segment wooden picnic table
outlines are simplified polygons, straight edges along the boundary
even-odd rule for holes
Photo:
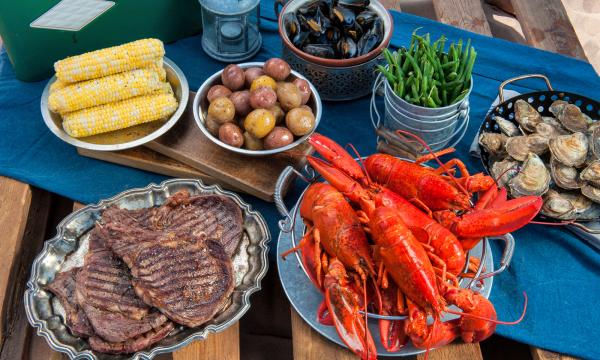
[[[82,205],[15,180],[0,176],[0,302],[0,360],[24,359],[57,360],[65,359],[65,355],[51,350],[43,338],[37,336],[29,325],[25,316],[22,298],[32,260],[40,250],[44,240],[54,235],[56,225],[66,213]],[[508,12],[513,13],[519,21],[527,42],[535,47],[576,57],[585,60],[585,55],[560,0],[487,0]],[[211,334],[205,341],[196,341],[186,347],[171,354],[161,355],[160,359],[184,360],[213,359],[236,360],[242,358],[240,346],[240,328],[238,323],[220,334]],[[352,353],[323,338],[308,326],[292,308],[290,316],[294,359],[357,359]],[[433,0],[434,17],[441,22],[493,37],[481,0]],[[480,345],[457,342],[431,352],[428,358],[434,360],[483,359]],[[574,359],[531,346],[530,353],[534,360]],[[400,0],[381,0],[388,9],[400,10]],[[278,358],[277,354],[268,354],[269,357]],[[424,359],[421,354],[417,359]]]

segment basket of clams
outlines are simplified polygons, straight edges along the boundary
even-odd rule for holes
[[[513,198],[528,195],[543,196],[544,202],[540,217],[552,221],[585,221],[598,220],[600,216],[600,121],[600,104],[596,101],[583,96],[567,92],[553,90],[549,80],[543,75],[536,74],[517,77],[506,81],[500,85],[499,92],[500,103],[488,114],[480,129],[479,143],[483,164],[491,175],[498,181],[499,186],[506,186]],[[531,77],[543,78],[549,90],[522,94],[504,101],[503,89],[508,83]]]

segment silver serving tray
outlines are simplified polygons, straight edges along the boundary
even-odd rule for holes
[[[260,284],[268,269],[268,245],[270,234],[265,221],[261,215],[234,193],[223,190],[217,185],[207,186],[198,180],[186,179],[174,179],[165,181],[159,185],[151,184],[147,187],[128,190],[116,196],[85,207],[67,216],[57,227],[57,236],[45,242],[43,249],[33,262],[31,273],[24,296],[26,314],[31,325],[37,330],[37,334],[44,337],[52,349],[66,354],[72,359],[106,360],[127,359],[151,359],[161,353],[172,352],[185,346],[194,340],[203,340],[211,333],[221,332],[238,321],[250,309],[250,295],[262,288]],[[83,264],[83,256],[87,253],[88,233],[106,208],[113,205],[129,209],[136,209],[157,206],[163,203],[169,196],[182,189],[186,189],[192,194],[219,194],[229,197],[242,208],[244,233],[239,246],[232,258],[235,286],[230,303],[210,321],[197,328],[190,328],[178,325],[168,337],[146,349],[133,354],[123,355],[110,355],[96,352],[91,350],[86,340],[72,335],[64,322],[64,311],[58,300],[51,292],[44,290],[45,286],[52,281],[57,273]]]
[[[204,82],[196,93],[193,104],[193,112],[195,121],[197,125],[207,138],[217,145],[230,151],[240,154],[251,156],[263,156],[270,155],[286,151],[291,149],[306,141],[311,134],[315,131],[319,124],[322,114],[322,102],[317,90],[309,80],[296,71],[292,69],[289,79],[294,79],[299,78],[307,81],[311,90],[312,95],[307,104],[311,107],[315,116],[315,124],[312,130],[307,134],[287,145],[279,148],[267,150],[249,150],[232,146],[221,141],[210,133],[205,125],[205,121],[207,114],[209,104],[207,98],[208,91],[214,85],[221,84],[221,75],[223,71],[222,69],[211,76]],[[254,67],[258,67],[262,68],[265,62],[249,62],[247,63],[237,64],[243,69]]]
[[[329,340],[343,347],[347,347],[340,338],[334,326],[325,326],[318,322],[316,314],[319,306],[323,300],[323,295],[312,283],[305,272],[299,256],[295,253],[288,255],[285,260],[281,256],[277,256],[277,266],[280,279],[285,293],[293,307],[304,321],[320,334]],[[459,281],[462,288],[471,288],[486,298],[489,298],[493,284],[493,277],[506,269],[510,263],[514,250],[515,241],[511,234],[506,234],[502,236],[486,238],[469,251],[469,256],[479,258],[482,264],[476,275],[481,281],[463,278]],[[277,245],[277,254],[281,254],[294,247],[304,234],[306,228],[300,216],[300,204],[308,185],[302,193],[291,211],[288,211],[282,199],[280,190],[284,184],[292,180],[293,167],[287,167],[280,176],[276,185],[275,202],[284,219],[279,222],[280,232]],[[378,322],[379,315],[368,313],[368,326],[375,343],[378,356],[413,356],[426,351],[415,348],[410,341],[397,352],[388,352],[381,343]],[[503,254],[496,269],[489,241],[493,239],[501,240],[505,245]],[[446,321],[456,318],[458,315],[444,314],[441,321]],[[387,317],[392,320],[400,320],[406,318],[402,316]],[[452,309],[460,310],[453,305]],[[304,171],[310,173],[313,171]]]
[[[142,145],[159,137],[172,128],[179,119],[185,110],[189,97],[189,88],[187,80],[180,68],[168,58],[164,56],[163,61],[163,65],[166,71],[167,80],[173,89],[175,97],[178,102],[178,106],[175,112],[159,128],[147,130],[150,127],[155,126],[153,122],[111,132],[102,135],[102,138],[98,135],[86,138],[76,138],[72,137],[65,132],[62,126],[62,119],[59,114],[51,112],[48,107],[48,99],[51,85],[57,80],[54,75],[47,84],[43,91],[40,104],[42,117],[49,130],[62,140],[77,147],[91,150],[102,151],[115,151],[127,149]],[[138,134],[131,135],[132,129],[140,129]],[[114,135],[118,140],[115,142],[109,140]]]

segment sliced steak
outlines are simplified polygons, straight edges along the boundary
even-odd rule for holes
[[[66,324],[75,336],[84,337],[88,337],[94,335],[94,332],[83,309],[77,304],[75,294],[76,280],[76,275],[80,268],[75,268],[64,272],[57,273],[54,279],[47,287],[58,299],[65,311],[65,320]]]
[[[113,255],[109,250],[101,248],[86,255],[84,265],[77,274],[75,290],[77,302],[84,311],[95,333],[100,337],[109,342],[123,342],[158,328],[168,320],[166,316],[155,310],[153,311],[136,295],[133,287],[130,273],[124,263]]]
[[[231,261],[220,243],[211,240],[190,242],[180,240],[151,243],[132,256],[131,270],[133,277],[133,283],[137,294],[147,303],[159,309],[173,321],[191,327],[199,326],[212,318],[226,303],[233,290],[233,279]]]
[[[174,324],[170,321],[165,323],[158,328],[142,334],[136,337],[123,342],[108,342],[99,337],[92,337],[88,340],[90,345],[93,350],[100,352],[112,354],[133,353],[144,349],[168,336],[170,332],[174,329]]]

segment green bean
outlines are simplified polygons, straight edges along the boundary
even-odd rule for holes
[[[391,85],[395,83],[396,81],[396,79],[394,75],[387,69],[381,65],[377,65],[377,69],[386,77],[388,81]]]
[[[425,100],[426,105],[431,108],[436,108],[438,107],[435,103],[431,97],[427,97]]]
[[[420,69],[417,63],[410,53],[407,53],[406,55],[408,60],[409,60],[418,77],[422,77],[422,74]]]

